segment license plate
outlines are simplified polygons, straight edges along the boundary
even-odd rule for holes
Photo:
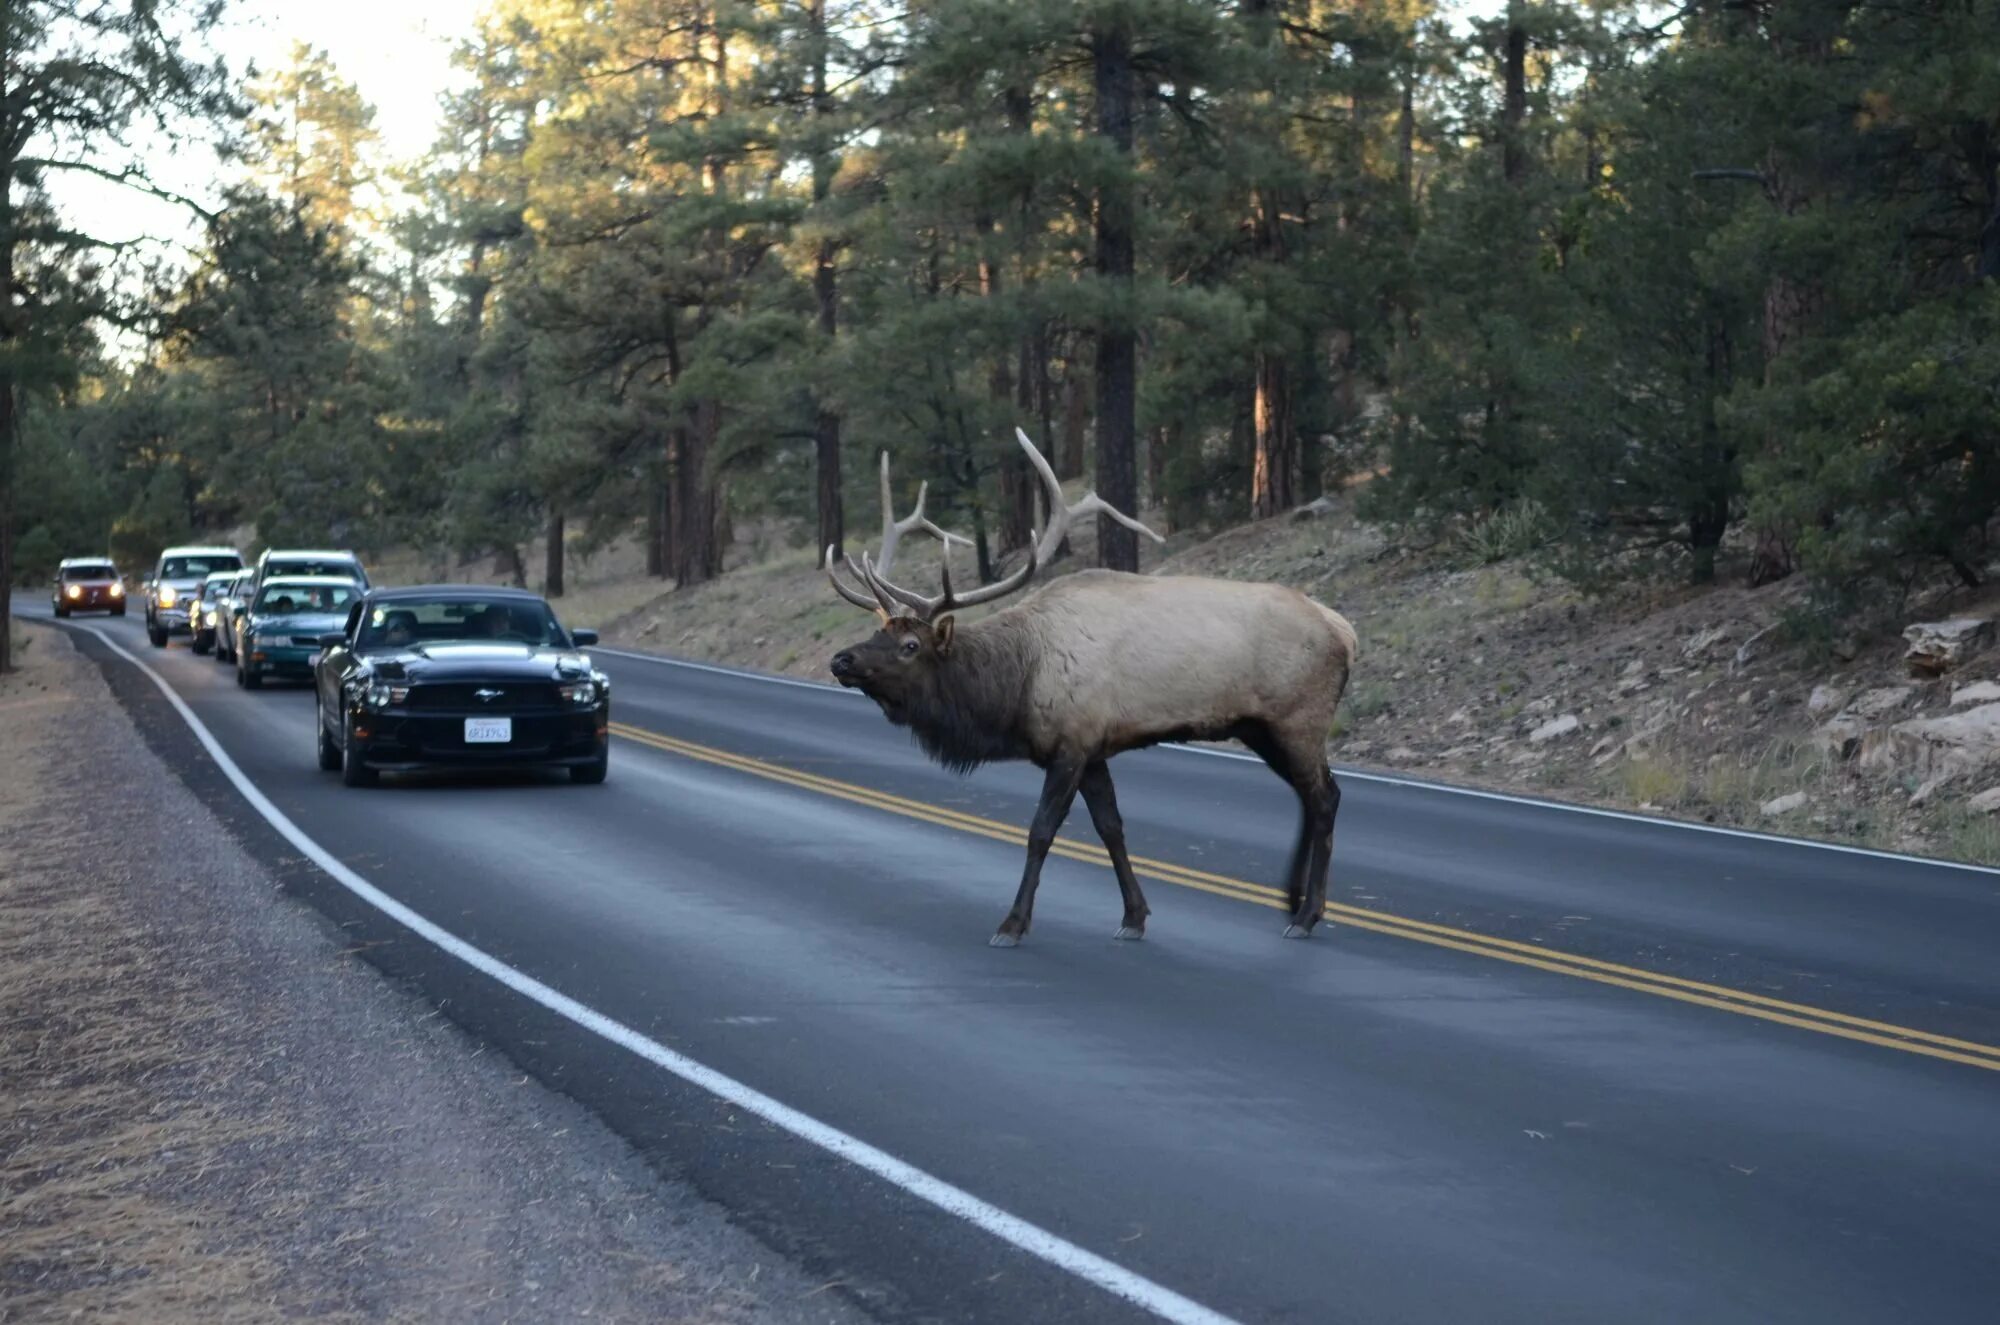
[[[511,718],[465,718],[464,737],[466,743],[507,743],[511,741]]]

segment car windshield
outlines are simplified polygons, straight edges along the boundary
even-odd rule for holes
[[[204,583],[201,596],[204,602],[213,602],[219,600],[227,591],[230,585],[225,581],[212,581]]]
[[[258,594],[254,610],[261,615],[283,615],[303,613],[344,613],[359,595],[358,589],[347,585],[323,585],[268,583]]]
[[[242,565],[240,559],[229,554],[167,557],[162,565],[159,577],[166,580],[196,578],[223,571],[239,569]]]
[[[371,607],[357,644],[359,648],[392,648],[439,641],[497,641],[534,645],[568,646],[568,639],[547,605],[534,599],[488,600],[455,597],[435,599],[394,599]]]
[[[264,563],[263,574],[267,579],[282,575],[320,576],[325,575],[347,576],[358,572],[358,563],[348,558],[287,558],[270,558]]]
[[[66,566],[62,572],[62,577],[65,581],[82,582],[116,579],[116,572],[110,564]]]

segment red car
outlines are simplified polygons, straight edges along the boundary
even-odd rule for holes
[[[78,611],[104,611],[122,617],[126,610],[126,591],[123,577],[112,562],[104,558],[73,558],[62,560],[57,571],[52,590],[52,605],[55,616],[62,618]]]

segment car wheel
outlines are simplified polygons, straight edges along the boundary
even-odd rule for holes
[[[148,624],[148,637],[152,647],[159,649],[165,648],[167,643],[167,634],[164,629],[154,624]]]
[[[323,708],[316,700],[315,716],[316,722],[318,767],[325,771],[341,771],[344,762],[343,753],[339,745],[334,741],[325,724]]]
[[[58,618],[67,618],[70,614],[70,609],[59,604],[55,606],[54,615]]]
[[[126,609],[122,606],[112,608],[111,616],[123,618],[126,614]]]
[[[251,690],[261,689],[263,684],[263,676],[252,667],[245,665],[239,665],[239,676],[241,685],[245,688]]]
[[[342,780],[344,785],[350,787],[364,787],[376,785],[379,779],[377,771],[366,766],[364,762],[349,751],[350,746],[348,720],[343,716],[342,763]]]
[[[191,650],[198,655],[205,655],[214,647],[212,639],[205,643],[198,634],[191,641]]]
[[[602,784],[608,776],[608,749],[592,763],[584,765],[575,765],[570,768],[571,779],[575,784],[594,785]]]

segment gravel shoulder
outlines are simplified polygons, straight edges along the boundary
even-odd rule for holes
[[[697,1195],[664,1179],[582,1107],[540,1085],[360,961],[333,924],[293,899],[144,743],[96,670],[58,629],[17,625],[25,666],[0,680],[0,1163],[0,1320],[229,1321],[289,1318],[435,1321],[608,1320],[805,1323],[862,1319],[848,1300],[807,1278]]]

